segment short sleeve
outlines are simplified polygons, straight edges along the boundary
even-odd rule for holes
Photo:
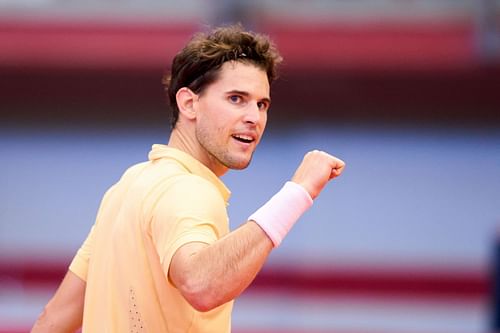
[[[85,281],[87,280],[88,267],[91,254],[91,250],[93,246],[95,229],[95,224],[91,229],[86,239],[82,245],[73,259],[68,269],[75,274],[80,278]]]
[[[93,246],[94,246],[97,224],[100,218],[101,213],[104,207],[108,201],[108,199],[115,186],[112,186],[105,194],[99,208],[95,224],[92,227],[87,237],[73,259],[69,267],[69,270],[85,281],[87,280],[87,274]]]
[[[208,181],[198,176],[192,175],[184,175],[179,177],[173,182],[168,187],[162,194],[157,203],[153,212],[151,228],[153,240],[165,273],[167,273],[170,262],[175,252],[183,245],[192,242],[201,242],[210,244],[229,232],[229,227],[225,201],[215,186]]]

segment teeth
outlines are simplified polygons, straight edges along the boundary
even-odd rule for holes
[[[234,137],[240,139],[248,141],[253,141],[253,138],[251,136],[241,135],[234,135]]]

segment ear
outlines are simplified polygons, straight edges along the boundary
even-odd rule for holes
[[[192,120],[196,118],[196,113],[194,109],[194,102],[197,96],[192,90],[186,87],[183,87],[177,91],[176,95],[176,99],[177,105],[179,109],[179,113],[185,117]]]

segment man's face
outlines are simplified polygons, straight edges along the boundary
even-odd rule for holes
[[[207,160],[210,168],[218,174],[222,174],[228,169],[242,169],[247,167],[251,160],[253,153],[261,139],[267,120],[267,111],[270,105],[270,88],[267,76],[265,71],[251,64],[231,61],[223,64],[217,80],[205,88],[195,101],[194,105],[196,114],[196,138],[202,149],[201,153],[205,155],[203,159]]]

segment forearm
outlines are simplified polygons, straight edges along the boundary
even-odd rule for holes
[[[235,298],[249,285],[263,265],[273,247],[279,246],[286,234],[304,211],[308,209],[312,203],[312,199],[302,186],[289,182],[264,205],[249,217],[249,221],[236,230],[210,245],[202,244],[187,244],[174,256],[171,273],[172,279],[185,298],[198,310],[208,310]]]
[[[82,323],[84,298],[86,283],[69,270],[54,296],[47,304],[32,328],[31,333],[65,333],[74,332],[81,327]]]
[[[187,254],[187,258],[180,259],[190,263],[183,266],[185,272],[176,272],[184,277],[179,287],[188,301],[196,308],[201,311],[210,310],[235,298],[247,288],[262,267],[273,247],[272,242],[262,229],[253,221],[249,221],[213,244],[199,248],[195,251]]]
[[[38,318],[30,332],[33,333],[70,333],[74,332],[81,327],[82,323],[73,319],[68,317],[63,311],[60,312],[62,316],[55,316],[51,315],[49,309],[45,309],[42,313]],[[70,318],[70,321],[66,320]]]

